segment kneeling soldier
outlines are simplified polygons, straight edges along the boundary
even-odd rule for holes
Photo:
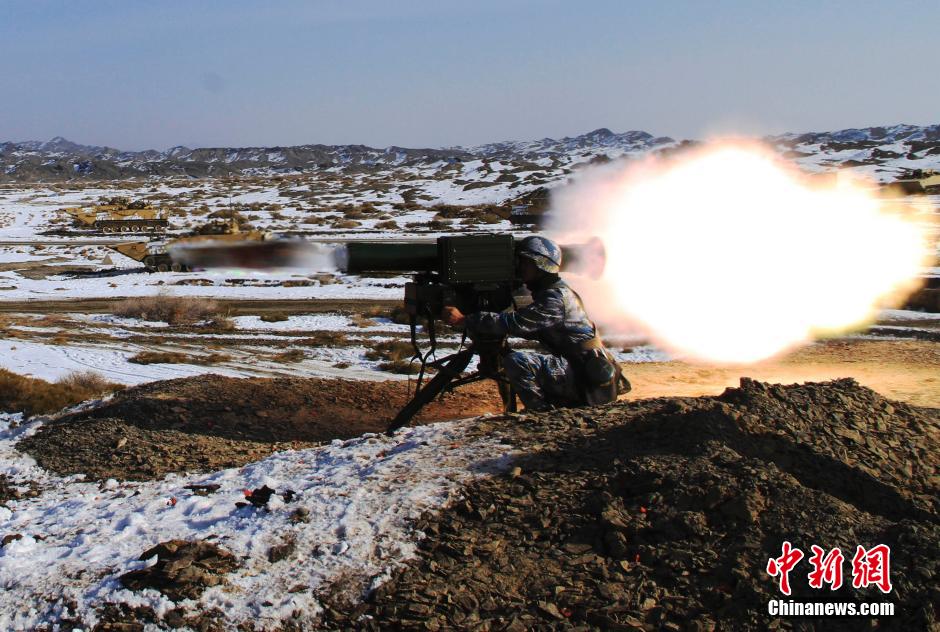
[[[562,260],[562,250],[552,241],[539,235],[522,239],[517,249],[517,274],[532,294],[533,302],[522,309],[502,313],[484,312],[464,315],[455,307],[445,307],[441,319],[455,327],[466,326],[470,332],[493,336],[512,336],[539,341],[550,353],[512,351],[502,358],[505,374],[528,411],[538,411],[556,407],[601,404],[616,401],[618,394],[630,391],[630,384],[622,375],[619,366],[603,344],[594,324],[586,315],[580,298],[559,276]]]

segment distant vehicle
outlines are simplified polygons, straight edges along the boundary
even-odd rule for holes
[[[134,260],[143,263],[148,272],[184,272],[190,270],[185,266],[172,260],[169,251],[170,246],[215,242],[265,241],[274,237],[273,233],[256,230],[241,232],[234,228],[231,232],[220,234],[211,234],[193,235],[164,242],[127,242],[108,246],[109,248]]]
[[[509,221],[514,224],[521,225],[541,225],[544,219],[544,214],[548,210],[550,194],[550,190],[545,187],[541,187],[511,200],[505,204],[510,207]]]
[[[918,169],[911,171],[907,177],[891,182],[888,186],[899,188],[903,193],[910,194],[940,193],[940,172],[932,169]]]
[[[126,197],[120,196],[104,199],[97,205],[90,207],[71,207],[60,209],[83,225],[92,228],[100,230],[104,233],[152,232],[165,230],[168,225],[166,215],[150,205],[142,201],[131,201]]]

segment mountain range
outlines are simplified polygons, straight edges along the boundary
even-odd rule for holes
[[[173,176],[210,177],[245,174],[292,173],[331,169],[342,171],[382,170],[481,160],[523,164],[553,170],[585,162],[649,153],[695,142],[677,140],[640,131],[618,133],[602,128],[578,136],[530,141],[505,141],[469,147],[431,148],[374,148],[363,145],[334,145],[312,144],[284,147],[204,148],[191,149],[180,145],[167,150],[126,151],[110,147],[82,145],[58,136],[48,141],[0,142],[0,182],[44,182],[76,179],[115,180]],[[916,169],[940,168],[940,125],[921,126],[900,125],[770,136],[759,139],[809,171],[826,171],[842,168],[857,169],[878,180],[889,181]]]

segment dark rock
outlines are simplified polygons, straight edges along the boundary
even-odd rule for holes
[[[0,548],[4,547],[14,541],[20,540],[24,537],[20,534],[17,533],[13,534],[8,534],[4,536],[0,541]]]
[[[271,547],[268,552],[267,558],[272,564],[285,559],[293,554],[296,549],[296,543],[294,539],[288,539],[282,543]]]
[[[150,587],[158,590],[174,601],[197,598],[205,588],[223,583],[224,575],[238,568],[238,562],[232,554],[211,543],[203,541],[194,541],[172,540],[157,545],[141,554],[139,560],[148,560],[156,555],[158,561],[151,567],[126,573],[120,577],[122,585],[131,590],[142,590]]]

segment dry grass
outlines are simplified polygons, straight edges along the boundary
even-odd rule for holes
[[[297,344],[310,347],[331,346],[344,346],[348,344],[347,336],[344,333],[336,331],[314,331],[308,336],[298,341]]]
[[[69,318],[65,316],[56,314],[51,314],[49,315],[45,315],[40,318],[35,319],[22,323],[29,326],[38,327],[69,327],[74,325],[74,322]]]
[[[234,321],[225,316],[217,315],[206,322],[206,327],[211,330],[218,333],[222,333],[235,331],[236,325]]]
[[[11,412],[21,412],[27,416],[52,413],[87,400],[103,396],[108,393],[123,389],[123,385],[109,382],[102,376],[91,371],[71,373],[53,383],[44,380],[22,376],[0,368],[0,410]]]
[[[74,371],[57,380],[56,384],[64,387],[96,394],[101,394],[123,389],[123,385],[110,382],[102,375],[93,371]]]
[[[360,222],[353,220],[341,220],[333,223],[331,227],[338,229],[349,229],[359,227],[363,224]]]
[[[404,305],[397,305],[392,308],[386,317],[390,319],[393,323],[405,325],[410,325],[410,316]],[[417,325],[427,328],[428,324],[427,318],[421,315],[417,320]]]
[[[355,314],[349,317],[350,324],[357,327],[362,328],[372,327],[377,325],[376,321],[369,317],[364,315]]]
[[[386,307],[380,306],[373,306],[366,309],[362,312],[362,316],[366,318],[389,317],[388,311]]]
[[[212,219],[222,219],[230,221],[233,220],[240,225],[247,223],[247,219],[244,214],[235,209],[225,208],[213,212],[207,215],[207,218]]]
[[[271,359],[276,362],[285,363],[294,363],[303,361],[306,356],[303,350],[297,349],[293,349],[274,355]]]
[[[342,213],[347,219],[359,219],[366,216],[374,214],[379,212],[372,202],[365,202],[360,204],[341,204],[336,206],[335,210]]]
[[[231,359],[228,355],[215,353],[207,355],[191,355],[178,352],[141,352],[128,359],[129,362],[140,364],[184,364],[209,365],[227,361]]]
[[[394,360],[392,361],[383,362],[378,365],[379,370],[400,374],[417,374],[421,368],[418,363],[405,360]]]
[[[462,219],[464,223],[473,223],[474,220],[483,223],[494,223],[509,217],[509,208],[495,204],[461,205],[437,204],[427,209],[436,212],[436,220]]]
[[[171,325],[191,324],[224,316],[219,303],[213,300],[193,297],[181,297],[162,295],[157,296],[129,298],[112,305],[111,312],[117,316],[138,318],[142,320],[166,322]]]
[[[265,313],[260,316],[260,320],[267,323],[282,322],[286,321],[290,318],[286,313],[280,312],[275,312],[271,313]]]
[[[410,342],[399,340],[377,342],[373,349],[367,351],[366,358],[370,360],[380,360],[397,361],[410,359],[414,354],[414,349]]]

